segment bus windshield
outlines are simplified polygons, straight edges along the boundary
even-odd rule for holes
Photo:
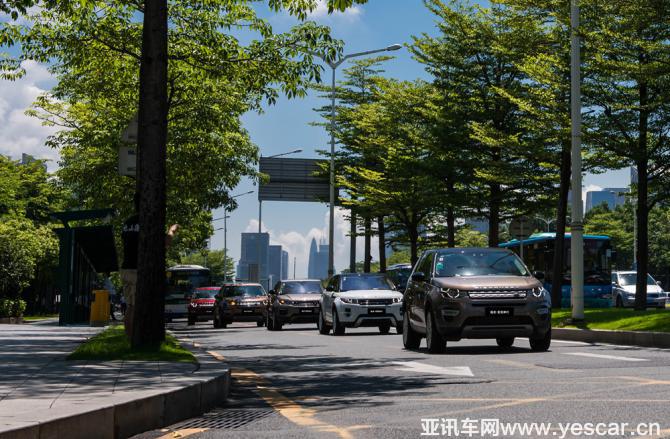
[[[195,288],[211,285],[210,271],[207,269],[167,269],[167,295],[187,294],[191,294]]]

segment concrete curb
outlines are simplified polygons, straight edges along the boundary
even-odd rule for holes
[[[77,439],[99,438],[104,439],[123,439],[136,434],[170,425],[201,414],[226,401],[230,387],[230,370],[226,368],[225,372],[211,379],[178,389],[81,413],[74,415],[33,424],[6,431],[0,432],[0,439],[56,439],[60,438]]]
[[[619,345],[662,348],[670,348],[670,333],[658,332],[630,331],[604,330],[596,330],[569,328],[552,328],[552,337],[561,340],[576,341],[590,343],[605,343]]]

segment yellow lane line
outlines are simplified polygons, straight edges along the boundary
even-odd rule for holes
[[[368,428],[365,426],[357,426],[346,428],[339,427],[316,419],[316,410],[303,407],[297,403],[270,386],[268,382],[260,375],[248,369],[233,369],[231,372],[232,377],[242,385],[250,385],[255,386],[257,393],[275,410],[290,421],[297,425],[313,429],[319,432],[327,432],[334,433],[342,439],[354,439],[349,430],[355,429]],[[225,361],[225,357],[214,351],[207,352],[219,361]]]

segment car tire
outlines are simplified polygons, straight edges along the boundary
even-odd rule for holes
[[[551,344],[551,329],[549,329],[543,337],[539,338],[530,338],[529,340],[532,351],[539,352],[543,352],[548,350]]]
[[[274,324],[274,329],[277,331],[281,331],[283,326],[283,325],[280,321],[277,311],[275,311],[274,314],[273,318]]]
[[[325,335],[329,334],[331,328],[327,324],[325,321],[322,310],[321,312],[320,310],[317,325],[320,334]]]
[[[220,327],[223,329],[227,328],[228,324],[227,322],[222,322],[221,324],[220,322]]]
[[[403,316],[403,327],[402,331],[403,344],[406,349],[418,349],[420,345],[421,339],[421,335],[412,328],[409,319],[409,314],[407,310],[406,310]]]
[[[395,326],[397,335],[398,334],[403,334],[403,326],[402,322]]]
[[[435,323],[434,314],[432,310],[428,309],[426,313],[426,340],[427,346],[429,353],[434,354],[438,354],[446,352],[446,340],[438,331]]]
[[[617,295],[615,303],[615,307],[618,308],[623,308],[624,306],[623,301],[620,295]]]
[[[188,326],[192,326],[196,324],[195,318],[193,318],[189,316],[188,318],[187,316],[187,324]]]
[[[391,324],[389,323],[384,323],[379,326],[379,332],[383,335],[385,335],[389,333],[390,332]]]
[[[268,310],[267,314],[266,315],[266,327],[268,331],[273,331],[275,330],[274,325],[274,321],[272,317],[271,316],[271,311]]]
[[[337,311],[334,307],[333,312],[333,335],[338,336],[344,335],[345,333],[345,328],[339,320],[337,313]]]
[[[213,328],[218,329],[222,327],[222,323],[220,319],[221,318],[217,318],[219,314],[217,313],[214,314],[213,323]]]
[[[255,323],[257,323],[257,327],[263,327],[265,324],[264,320],[260,320]]]
[[[502,337],[500,338],[496,338],[496,342],[499,347],[507,349],[511,348],[513,346],[515,339],[514,337]]]

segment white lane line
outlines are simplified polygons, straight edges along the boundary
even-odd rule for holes
[[[570,341],[562,340],[552,339],[552,343],[574,344],[579,345],[591,345],[591,343],[588,343],[576,341]]]
[[[617,360],[622,361],[637,362],[641,362],[650,361],[647,359],[641,359],[639,358],[625,357],[608,355],[578,352],[574,352],[572,353],[563,353],[566,355],[580,356],[604,359]]]
[[[395,370],[417,372],[440,375],[465,376],[472,377],[474,376],[470,368],[466,366],[442,367],[427,364],[418,362],[408,361],[410,362],[392,362],[391,364],[403,366]]]

